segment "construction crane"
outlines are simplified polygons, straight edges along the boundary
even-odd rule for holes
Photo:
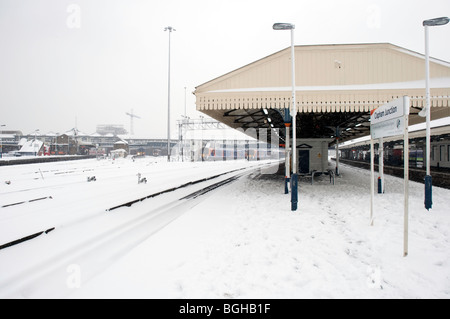
[[[130,116],[130,134],[133,135],[134,135],[134,132],[133,119],[136,118],[140,119],[141,118],[133,113],[133,109],[132,108],[130,113],[126,112],[126,115]]]

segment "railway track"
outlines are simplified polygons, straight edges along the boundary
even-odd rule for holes
[[[77,285],[81,285],[106,268],[116,260],[166,226],[205,199],[207,194],[233,182],[244,176],[252,173],[256,170],[263,168],[263,165],[251,168],[243,168],[201,179],[127,202],[112,207],[106,208],[102,214],[98,214],[82,221],[60,226],[50,225],[45,230],[3,245],[0,250],[0,259],[5,261],[14,259],[16,266],[5,275],[4,262],[0,262],[0,271],[3,275],[0,279],[0,298],[53,298],[64,297],[70,294]]]
[[[450,172],[443,170],[440,171],[432,170],[431,173],[433,181],[433,186],[441,187],[443,188],[450,189]],[[410,180],[421,183],[424,183],[424,178],[426,174],[425,169],[409,168],[409,174]],[[404,175],[402,166],[392,166],[384,165],[384,173],[402,178]],[[366,169],[370,169],[370,163],[362,161],[357,161],[344,159],[340,159],[339,161],[349,165]],[[378,169],[378,164],[375,164],[375,171],[379,170]]]

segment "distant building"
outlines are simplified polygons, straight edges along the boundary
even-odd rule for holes
[[[21,131],[5,130],[1,130],[0,133],[0,152],[2,155],[9,152],[16,151],[20,148],[19,145],[20,140],[22,135],[23,135]]]
[[[42,155],[44,151],[44,142],[36,139],[34,139],[25,142],[17,153],[21,156],[33,156]]]
[[[96,132],[100,134],[100,135],[104,135],[111,134],[115,136],[119,135],[123,135],[128,134],[127,130],[125,129],[123,125],[111,124],[104,124],[102,125],[97,125]]]
[[[39,152],[43,155],[108,155],[111,151],[123,149],[129,155],[167,156],[167,139],[155,139],[144,136],[140,136],[124,134],[116,134],[122,132],[126,132],[122,125],[97,125],[97,132],[90,134],[85,133],[74,128],[63,133],[53,132],[44,133],[39,131],[35,131],[24,135],[19,131],[0,131],[0,154],[5,157],[10,156],[18,156],[25,155],[18,152],[24,145],[30,141],[37,140],[43,142],[42,151],[39,146]],[[213,123],[204,119],[200,120],[190,120],[187,124],[191,125],[184,129],[185,134],[182,140],[173,139],[170,141],[170,149],[176,148],[175,152],[180,152],[180,147],[178,144],[182,141],[185,152],[192,152],[194,148],[201,151],[208,142],[215,139],[214,134],[222,143],[226,140],[234,141],[238,138],[233,135],[227,135],[219,134],[214,128],[218,129],[216,122]],[[196,130],[198,134],[190,134],[189,130]],[[29,155],[34,155],[34,148],[32,148]],[[206,126],[209,130],[205,131]],[[124,153],[120,151],[116,153]]]
[[[128,154],[129,150],[129,146],[128,142],[125,141],[121,139],[114,143],[113,150],[117,150],[121,149],[126,151]]]

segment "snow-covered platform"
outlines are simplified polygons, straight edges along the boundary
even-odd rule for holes
[[[423,208],[423,184],[410,182],[409,256],[403,258],[403,179],[386,176],[386,194],[376,194],[374,226],[370,226],[370,192],[368,171],[342,165],[334,186],[327,176],[316,178],[313,185],[307,180],[300,180],[298,211],[290,211],[290,195],[284,194],[284,177],[273,170],[256,170],[189,202],[168,205],[169,194],[111,212],[105,212],[103,203],[126,198],[130,192],[135,196],[144,188],[153,190],[151,183],[137,185],[136,169],[154,181],[167,185],[175,173],[189,181],[188,170],[197,177],[227,168],[237,169],[246,165],[231,162],[191,163],[104,162],[98,167],[92,167],[92,162],[79,161],[54,171],[35,168],[27,172],[24,167],[13,184],[1,186],[1,203],[12,200],[5,189],[12,187],[23,188],[24,192],[10,192],[17,198],[32,191],[48,195],[52,194],[54,198],[0,209],[0,234],[11,233],[12,221],[31,230],[45,218],[58,221],[55,231],[19,245],[0,250],[0,296],[16,298],[50,297],[87,298],[450,298],[450,217],[448,213],[450,190],[433,188],[433,210],[429,212]],[[37,277],[59,262],[62,272],[60,278],[45,274],[45,280],[24,280],[19,270],[32,256],[38,271],[32,273]],[[96,254],[97,260],[107,249],[113,252],[93,270],[89,265],[93,256],[82,253],[93,245],[94,239],[102,241]],[[80,230],[99,234],[79,243],[71,236],[80,235]],[[44,210],[47,204],[48,213],[39,219],[32,215],[43,211],[27,211],[32,204]],[[110,241],[111,233],[120,227],[134,229]],[[77,247],[82,260],[66,254],[65,246]],[[161,219],[144,220],[145,213],[157,207],[163,207],[153,214]],[[57,253],[45,262],[40,260],[52,246]],[[166,213],[175,217],[153,229],[152,222],[161,222]],[[84,175],[97,175],[97,181],[88,183]],[[138,234],[142,236],[130,244],[126,241]],[[64,183],[68,183],[72,193],[69,199]],[[15,277],[23,281],[23,288],[16,285]],[[108,229],[104,236],[99,235],[102,228]],[[73,218],[76,211],[81,219]]]
[[[369,172],[343,165],[335,185],[330,184],[327,176],[311,185],[309,181],[300,181],[298,212],[290,212],[289,195],[284,194],[283,177],[275,174],[264,175],[254,174],[241,179],[215,193],[118,261],[99,276],[71,294],[75,298],[95,297],[196,298],[450,298],[450,217],[448,213],[450,190],[434,188],[434,211],[428,212],[423,207],[423,185],[410,182],[410,255],[403,258],[403,200],[403,180],[387,175],[386,182],[386,194],[376,196],[374,226],[369,226]]]

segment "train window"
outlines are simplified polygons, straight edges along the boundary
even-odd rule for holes
[[[441,161],[445,160],[444,159],[445,145],[441,145],[440,148],[440,157],[439,155],[440,161]]]
[[[450,162],[450,145],[448,145],[447,148],[447,161]]]
[[[435,160],[436,146],[433,146],[431,149],[431,160],[435,161],[433,160]]]

